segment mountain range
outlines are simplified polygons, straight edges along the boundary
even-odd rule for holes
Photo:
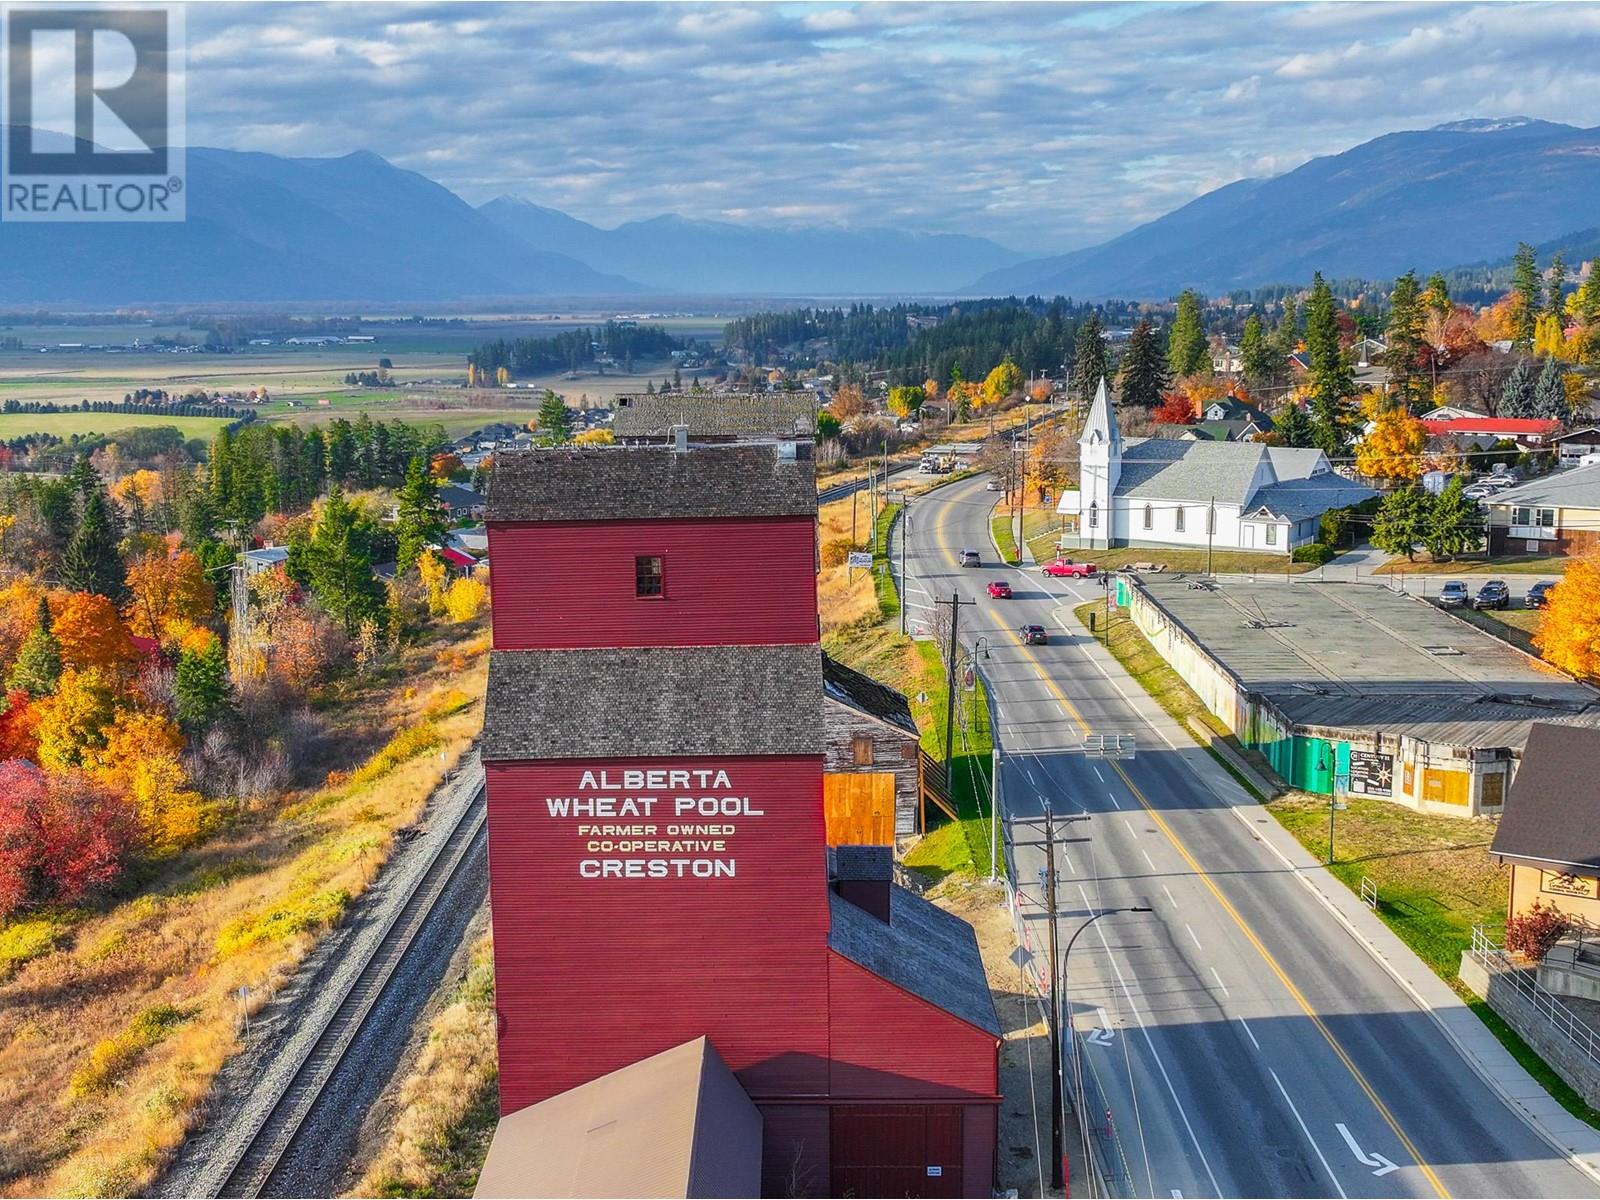
[[[1316,158],[1277,178],[1232,182],[1101,245],[998,269],[979,278],[964,290],[975,295],[1062,294],[1082,298],[1168,298],[1188,286],[1212,294],[1273,283],[1302,283],[1317,269],[1330,278],[1390,279],[1412,267],[1427,270],[1505,257],[1519,241],[1544,242],[1593,225],[1600,208],[1600,131],[1517,117],[1455,122],[1426,130],[1390,133],[1336,155]]]
[[[1592,231],[1600,208],[1600,130],[1509,117],[1389,134],[1276,177],[1233,182],[1098,246],[1033,260],[985,238],[887,229],[752,226],[664,215],[607,229],[513,196],[474,207],[438,183],[367,152],[317,159],[203,148],[188,150],[188,220],[180,224],[0,224],[0,305],[125,305],[141,303],[430,302],[656,295],[794,297],[1029,294],[1162,299],[1190,286],[1212,294],[1271,283],[1302,283],[1318,268],[1331,278],[1387,279],[1413,266],[1423,270],[1502,260],[1519,240],[1551,244]]]

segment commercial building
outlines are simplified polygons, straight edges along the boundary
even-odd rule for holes
[[[1588,928],[1600,928],[1600,806],[1596,806],[1596,773],[1600,768],[1600,729],[1540,724],[1534,726],[1526,743],[1523,765],[1512,790],[1506,814],[1499,824],[1490,851],[1501,863],[1510,865],[1508,917],[1524,916],[1536,903],[1554,908]]]
[[[824,818],[825,696],[816,607],[816,479],[803,445],[785,443],[545,450],[500,457],[491,480],[488,520],[496,576],[492,653],[483,746],[487,774],[502,1116],[507,1148],[542,1122],[515,1114],[704,1037],[761,1116],[761,1187],[764,1195],[990,1195],[997,1131],[999,1029],[971,927],[893,883],[889,846],[828,846]]]
[[[1359,504],[1377,494],[1334,473],[1320,450],[1268,446],[1262,443],[1171,438],[1123,438],[1103,379],[1079,437],[1080,486],[1063,489],[1056,511],[1075,520],[1079,548],[1138,546],[1239,550],[1282,555],[1320,536],[1320,519],[1327,510]]]
[[[1310,793],[1377,796],[1430,812],[1466,816],[1500,813],[1529,732],[1536,721],[1600,728],[1600,693],[1538,664],[1503,642],[1415,597],[1374,585],[1180,577],[1140,579],[1131,589],[1130,614],[1154,646],[1241,743],[1259,751],[1291,786]]]

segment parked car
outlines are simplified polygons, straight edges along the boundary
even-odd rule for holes
[[[1551,591],[1556,584],[1551,581],[1538,581],[1530,587],[1525,598],[1525,607],[1530,608],[1542,608],[1548,606]]]
[[[1084,578],[1093,577],[1097,572],[1097,566],[1092,563],[1076,563],[1069,559],[1059,559],[1043,565],[1042,574],[1051,577],[1061,577]]]
[[[1504,610],[1510,606],[1510,593],[1508,585],[1502,580],[1490,580],[1482,585],[1473,600],[1472,607],[1477,610],[1493,608]]]
[[[1045,628],[1038,624],[1025,624],[1020,627],[1019,633],[1023,642],[1028,645],[1047,644],[1048,638]]]
[[[1470,594],[1465,581],[1453,580],[1445,583],[1439,595],[1438,602],[1441,607],[1448,608],[1462,607],[1468,605],[1470,600]]]
[[[1475,500],[1486,500],[1504,489],[1495,487],[1486,483],[1477,483],[1461,489],[1464,498]]]
[[[959,553],[959,565],[962,567],[978,567],[982,565],[981,557],[978,551],[970,549],[962,549]]]
[[[1003,598],[1008,599],[1012,598],[1012,589],[1010,584],[1005,581],[996,580],[990,582],[987,586],[988,595],[992,598]]]

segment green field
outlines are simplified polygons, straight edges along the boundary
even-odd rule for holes
[[[75,435],[108,434],[125,429],[166,426],[176,426],[186,439],[198,438],[209,441],[222,429],[226,422],[223,418],[145,415],[93,412],[72,412],[68,413],[18,413],[0,414],[0,440],[16,438],[32,433],[48,433],[65,439]]]

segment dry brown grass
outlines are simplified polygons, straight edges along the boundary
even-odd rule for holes
[[[473,943],[467,975],[429,1026],[428,1041],[399,1090],[398,1117],[385,1142],[350,1196],[470,1197],[494,1130],[498,1108],[497,1067],[491,934],[485,933]]]
[[[189,1128],[199,1120],[205,1096],[218,1067],[238,1048],[239,988],[249,987],[249,1007],[259,1008],[287,978],[344,905],[364,891],[388,856],[395,831],[414,822],[430,794],[471,743],[480,727],[487,640],[480,627],[450,626],[409,650],[391,674],[350,685],[325,713],[333,735],[314,766],[346,773],[345,781],[295,793],[241,815],[230,830],[163,866],[137,897],[76,922],[56,948],[22,965],[0,990],[0,1189],[11,1195],[130,1195],[147,1188]],[[395,733],[433,722],[438,747],[397,762],[391,750],[387,770],[354,783],[354,775]],[[124,1047],[104,1088],[82,1086],[107,1053],[105,1045]],[[240,940],[224,938],[225,931],[259,926],[274,911],[283,915],[269,934]],[[152,1010],[185,1014],[158,1037],[143,1036]],[[457,691],[472,699],[454,711],[442,700]]]

